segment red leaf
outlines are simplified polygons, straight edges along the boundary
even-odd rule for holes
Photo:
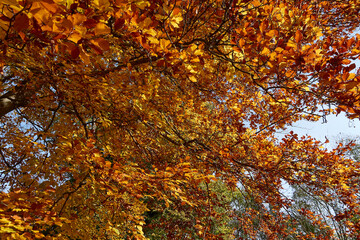
[[[90,19],[86,20],[83,24],[85,27],[90,28],[94,28],[97,24],[99,22],[93,19]]]
[[[123,19],[117,19],[115,22],[114,26],[115,30],[117,30],[123,27],[125,22],[125,20]]]
[[[76,47],[72,49],[71,52],[71,56],[74,60],[75,59],[79,56],[80,52],[79,48],[77,47],[79,46],[74,46]]]

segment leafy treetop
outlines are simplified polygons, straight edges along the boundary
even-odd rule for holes
[[[191,238],[218,239],[226,233],[212,227],[224,214],[223,210],[232,211],[209,184],[215,181],[223,181],[230,190],[239,187],[245,198],[253,202],[237,218],[244,236],[283,239],[289,236],[306,239],[313,237],[298,231],[283,209],[290,209],[293,202],[281,193],[284,181],[291,185],[305,184],[311,193],[329,201],[339,199],[345,207],[334,219],[345,222],[348,235],[359,236],[357,185],[358,163],[344,157],[347,146],[341,146],[331,151],[322,148],[318,141],[292,133],[278,140],[274,133],[300,119],[315,120],[333,111],[343,111],[353,118],[359,118],[360,106],[358,90],[359,75],[353,62],[360,54],[360,35],[352,35],[359,25],[359,5],[356,0],[332,1],[310,0],[305,1],[289,0],[268,1],[240,0],[2,0],[0,4],[0,63],[1,67],[0,104],[0,159],[1,175],[0,233],[7,238],[22,239],[77,239],[145,239],[151,213],[171,211],[187,216],[158,220],[162,232],[170,239]],[[315,222],[321,217],[304,208],[300,214]],[[328,237],[332,235],[331,226],[322,226]]]

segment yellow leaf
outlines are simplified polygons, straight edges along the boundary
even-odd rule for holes
[[[147,17],[145,20],[140,23],[140,26],[143,28],[148,28],[152,23],[152,22],[151,18]]]
[[[355,78],[356,76],[356,74],[354,73],[350,73],[348,77],[347,76],[347,80],[350,80]]]
[[[115,232],[116,235],[120,235],[120,231],[116,228],[111,227],[111,230]]]
[[[306,91],[310,91],[310,88],[307,86],[306,86],[302,88],[304,89],[302,90]]]
[[[156,37],[157,33],[152,27],[151,29],[147,29],[143,30],[143,32],[148,34],[154,37],[155,35]]]
[[[289,40],[287,44],[287,46],[295,48],[297,48],[297,45],[294,41],[290,40]]]
[[[37,20],[44,23],[48,21],[49,17],[51,16],[48,11],[46,11],[43,7],[39,7],[41,8],[35,13],[34,12],[34,16],[36,19]],[[34,5],[36,3],[35,1]]]
[[[69,18],[72,22],[74,26],[77,25],[78,25],[82,23],[86,20],[86,16],[82,14],[78,13],[71,15]]]
[[[170,44],[171,42],[169,40],[165,39],[160,39],[160,45],[161,49],[165,50]]]
[[[95,28],[95,35],[107,34],[111,32],[110,28],[104,23],[98,23]]]
[[[265,47],[262,51],[261,54],[266,56],[270,54],[270,50],[269,49]]]
[[[17,230],[22,231],[26,230],[25,229],[25,227],[20,225],[15,225],[17,226],[14,226]]]
[[[192,76],[189,76],[190,81],[195,82],[197,82],[197,78],[195,76],[191,75]]]
[[[191,62],[196,63],[196,62],[200,62],[200,60],[197,56],[196,58],[191,59]]]
[[[267,32],[266,31],[266,35],[270,37],[273,37],[278,35],[278,31],[276,30],[271,30]]]
[[[18,2],[15,0],[2,0],[2,4],[6,4],[10,5],[19,6]]]
[[[76,25],[75,28],[76,31],[82,35],[80,36],[85,36],[87,32],[87,28],[83,26]]]
[[[107,0],[94,0],[93,2],[96,7],[102,9],[104,9],[110,6],[110,2]]]
[[[44,234],[37,232],[39,233],[35,233],[35,237],[38,238],[44,238]]]
[[[7,227],[1,227],[0,229],[0,233],[15,233],[16,231],[14,229]]]
[[[321,28],[317,27],[315,27],[314,29],[313,27],[313,31],[315,32],[317,38],[321,38],[319,37],[323,36],[323,34]]]
[[[159,40],[157,38],[153,37],[148,37],[149,42],[152,44],[159,44]]]
[[[259,7],[261,4],[262,3],[258,0],[254,0],[253,2],[252,0],[252,5],[255,7]]]
[[[68,40],[73,41],[75,43],[77,43],[82,37],[79,33],[75,32],[71,34],[68,38]]]
[[[166,18],[167,17],[159,14],[156,14],[155,17],[157,20],[162,20]]]
[[[285,49],[278,47],[276,47],[275,50],[275,52],[280,53]]]
[[[135,5],[138,7],[142,10],[146,9],[145,8],[150,6],[150,3],[147,1],[142,0],[135,2]]]
[[[197,55],[202,55],[203,54],[203,50],[202,49],[198,49],[194,51],[194,54]]]
[[[6,218],[0,218],[0,223],[5,224],[13,223],[11,221]]]
[[[276,52],[272,52],[270,55],[270,60],[273,61],[276,59],[277,53]],[[270,64],[272,63],[268,62],[269,65],[272,65]]]
[[[171,21],[170,24],[173,28],[179,28],[179,27],[178,23]]]
[[[172,17],[170,24],[175,28],[179,28],[179,24],[183,19],[183,18],[181,15],[173,18]]]

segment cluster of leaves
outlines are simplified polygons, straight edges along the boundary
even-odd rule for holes
[[[352,61],[360,57],[360,36],[352,34],[358,26],[360,6],[356,0],[333,1],[311,0],[302,1],[292,0],[264,1],[250,0],[2,0],[0,4],[0,177],[1,181],[0,204],[0,234],[6,238],[23,239],[143,239],[147,238],[190,239],[230,239],[234,237],[274,239],[298,238],[308,239],[314,236],[299,225],[299,217],[284,213],[296,203],[281,193],[285,182],[292,186],[306,186],[307,191],[327,202],[340,201],[343,207],[336,214],[334,220],[346,224],[345,234],[356,236],[360,235],[358,184],[359,163],[344,156],[349,145],[341,146],[332,151],[321,148],[321,143],[311,138],[301,138],[292,133],[281,139],[276,139],[275,132],[301,119],[316,120],[332,111],[345,111],[350,117],[357,118],[360,113],[358,84],[360,77]],[[332,228],[309,208],[303,207],[299,214],[311,224],[319,226],[318,237],[329,238],[333,235]],[[240,186],[243,205],[234,208],[232,201],[227,201],[225,192]]]

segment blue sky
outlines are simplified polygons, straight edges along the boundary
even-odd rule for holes
[[[334,115],[330,115],[326,117],[327,121],[325,124],[322,119],[316,122],[302,121],[296,122],[298,123],[293,124],[293,127],[289,128],[285,131],[279,133],[281,137],[281,135],[286,134],[292,131],[300,135],[309,135],[321,141],[325,141],[327,137],[327,139],[331,142],[325,146],[330,148],[335,146],[335,141],[341,138],[352,137],[360,136],[360,123],[359,119],[355,119],[351,120],[345,117],[345,114],[339,114],[338,116]]]

